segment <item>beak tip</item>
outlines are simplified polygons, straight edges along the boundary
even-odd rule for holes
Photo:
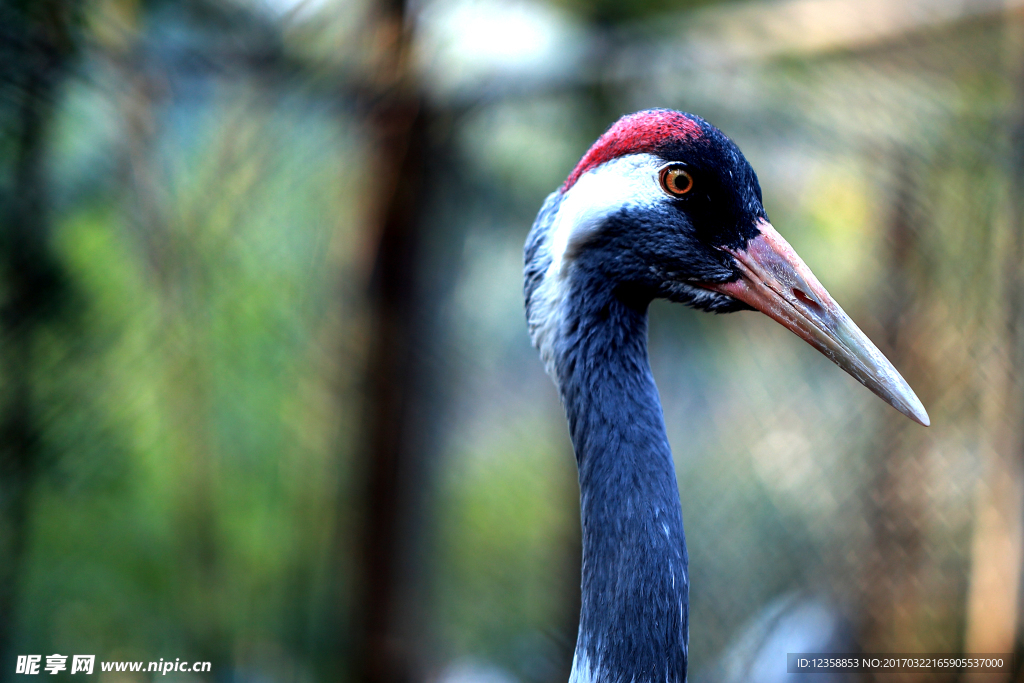
[[[919,413],[908,413],[908,415],[912,420],[925,427],[930,427],[930,418],[926,412],[923,411]]]
[[[926,410],[916,395],[910,389],[909,396],[904,397],[907,399],[900,405],[894,405],[898,410],[912,420],[925,427],[930,427],[930,418]]]

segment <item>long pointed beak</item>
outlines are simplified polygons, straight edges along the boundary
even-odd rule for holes
[[[761,234],[750,241],[744,250],[726,249],[735,259],[741,273],[739,280],[723,284],[704,284],[706,288],[726,294],[744,302],[769,316],[799,336],[896,409],[918,423],[928,427],[930,422],[927,412],[911,388],[892,365],[838,305],[784,238],[765,220],[758,225]]]

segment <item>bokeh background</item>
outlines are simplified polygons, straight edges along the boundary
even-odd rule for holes
[[[706,0],[3,0],[0,17],[0,680],[13,680],[16,654],[95,654],[99,660],[208,659],[213,672],[171,679],[303,683],[554,683],[567,680],[576,631],[580,545],[575,467],[560,405],[526,334],[521,301],[521,246],[537,209],[598,135],[622,113],[657,105],[699,113],[733,136],[759,173],[769,215],[840,303],[902,371],[932,415],[930,430],[909,422],[764,315],[707,316],[659,302],[652,307],[651,352],[675,455],[691,559],[691,678],[699,682],[784,681],[786,651],[1021,653],[1024,411],[1024,5],[1020,0]],[[886,676],[884,680],[976,680],[956,671],[937,678]],[[147,674],[95,674],[122,683],[151,679]],[[1012,675],[986,675],[985,682],[1024,681],[1020,665]]]

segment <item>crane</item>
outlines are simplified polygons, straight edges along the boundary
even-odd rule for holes
[[[524,247],[524,292],[528,327],[533,343],[560,393],[578,466],[583,550],[580,619],[570,683],[685,683],[688,654],[688,562],[678,488],[659,398],[647,356],[647,309],[653,299],[662,298],[713,313],[758,309],[795,333],[899,411],[926,427],[930,419],[918,398],[892,365],[848,317],[767,218],[756,174],[736,145],[718,129],[696,115],[656,108],[621,117],[593,144],[563,184],[544,201]]]

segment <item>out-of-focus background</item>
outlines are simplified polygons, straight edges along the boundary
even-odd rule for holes
[[[1013,0],[792,0],[676,3],[637,0],[3,0],[0,20],[0,680],[14,680],[16,654],[95,654],[99,660],[209,660],[210,675],[170,674],[168,680],[394,683],[556,683],[567,679],[575,639],[580,548],[575,466],[558,398],[527,338],[521,303],[521,247],[536,210],[597,136],[620,114],[656,105],[698,113],[732,136],[758,171],[769,215],[840,303],[901,370],[931,413],[930,430],[904,419],[791,334],[760,314],[709,316],[657,302],[651,309],[651,354],[675,454],[691,560],[691,678],[699,682],[783,681],[787,651],[1020,653],[1024,390],[1024,2]],[[149,680],[150,674],[98,674],[105,681]],[[1021,670],[984,681],[1024,680]],[[940,681],[974,680],[955,670]]]

